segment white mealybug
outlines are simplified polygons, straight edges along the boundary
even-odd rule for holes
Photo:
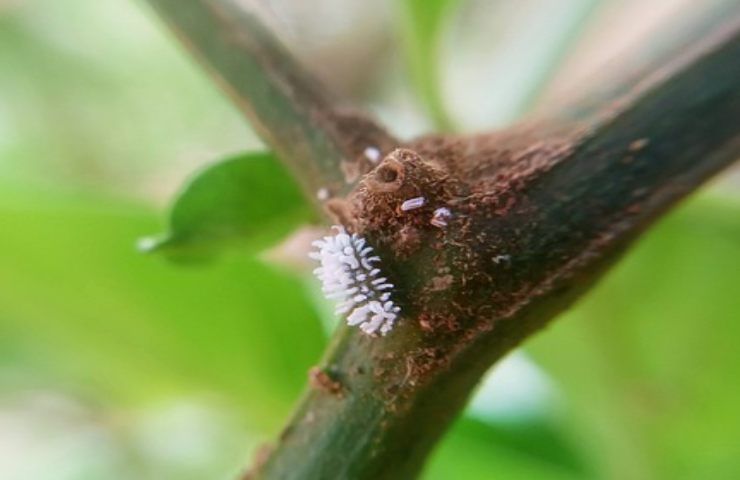
[[[413,210],[419,208],[423,206],[425,202],[425,197],[415,197],[404,201],[401,205],[401,211],[408,211]]]
[[[363,153],[365,157],[373,163],[377,163],[380,159],[381,157],[381,153],[379,149],[375,147],[371,146],[370,146],[365,149]]]
[[[449,209],[445,207],[440,207],[435,210],[432,218],[430,221],[431,224],[439,228],[443,228],[447,227],[447,220],[451,217],[451,213]]]
[[[400,309],[391,299],[390,291],[393,287],[373,264],[380,261],[379,257],[371,255],[373,248],[367,245],[366,240],[355,234],[349,235],[342,226],[333,226],[337,234],[312,242],[319,249],[308,255],[322,264],[313,273],[322,281],[322,290],[326,297],[337,302],[336,314],[345,315],[349,325],[358,325],[365,333],[386,335],[394,326]]]
[[[318,200],[323,201],[327,200],[330,196],[330,191],[326,188],[321,188],[317,191],[316,195]]]

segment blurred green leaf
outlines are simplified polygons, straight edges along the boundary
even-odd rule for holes
[[[205,394],[234,404],[254,428],[277,428],[305,383],[305,370],[318,358],[325,342],[319,321],[298,280],[266,266],[242,252],[232,252],[206,268],[186,269],[139,255],[132,246],[132,240],[156,225],[156,218],[149,209],[133,204],[100,197],[61,195],[38,190],[14,195],[5,187],[0,198],[0,251],[2,255],[0,274],[0,358],[4,359],[3,371],[23,371],[23,381],[47,388],[51,384],[109,403],[136,403],[177,394]]]
[[[528,349],[559,382],[569,401],[568,415],[572,433],[599,466],[601,478],[650,479],[654,478],[713,479],[740,478],[740,461],[737,454],[740,443],[740,349],[736,348],[740,339],[740,204],[704,199],[688,204],[662,221],[576,309],[563,316],[546,332],[530,342]]]
[[[567,480],[593,478],[583,461],[553,425],[545,419],[533,419],[528,421],[496,424],[478,421],[468,418],[462,418],[457,422],[438,447],[425,471],[425,480],[501,478],[499,479],[516,479]]]
[[[184,188],[176,200],[169,216],[169,231],[161,238],[144,238],[138,243],[144,252],[160,251],[180,257],[202,256],[213,252],[217,247],[238,243],[252,253],[272,244],[293,229],[302,221],[311,220],[311,210],[294,180],[270,153],[248,153],[213,164],[197,174]]]
[[[405,46],[407,59],[413,82],[417,90],[438,128],[449,130],[453,127],[445,107],[440,83],[441,77],[439,65],[441,36],[445,22],[450,13],[460,0],[402,0],[402,36]]]
[[[182,169],[192,164],[192,156],[183,155],[183,144],[190,151],[214,151],[218,155],[240,148],[258,148],[259,142],[235,109],[206,74],[184,54],[176,40],[156,22],[150,8],[142,2],[90,2],[86,0],[0,2],[0,170],[0,178],[7,179],[10,174],[24,178],[38,179],[64,187],[75,185],[134,196],[161,191],[161,185],[152,183],[152,173],[167,168]],[[87,25],[84,30],[73,25]]]

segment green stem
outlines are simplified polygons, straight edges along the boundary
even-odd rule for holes
[[[362,154],[367,147],[374,147],[385,153],[397,145],[397,141],[371,120],[356,112],[328,93],[290,54],[278,40],[264,25],[249,2],[234,0],[148,0],[181,40],[202,62],[247,118],[263,140],[287,163],[312,200],[318,190],[325,188],[331,195],[342,195],[351,189],[361,175],[375,165]]]

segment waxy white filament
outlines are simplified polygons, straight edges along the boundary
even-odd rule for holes
[[[381,260],[378,256],[371,256],[373,248],[367,245],[366,240],[355,234],[349,235],[342,226],[335,226],[336,234],[313,242],[318,251],[312,252],[308,255],[322,264],[313,273],[323,282],[322,290],[326,297],[337,302],[336,314],[345,315],[349,325],[358,325],[365,333],[385,335],[393,328],[400,310],[391,299],[391,291],[393,287],[374,265]]]

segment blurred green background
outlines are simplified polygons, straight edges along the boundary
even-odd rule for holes
[[[228,235],[262,234],[257,243],[219,250],[219,255],[206,262],[172,262],[165,255],[139,253],[136,241],[166,230],[166,207],[192,172],[240,152],[260,150],[261,144],[235,110],[142,3],[130,0],[0,0],[0,479],[182,479],[231,478],[248,463],[258,444],[274,436],[303,388],[308,368],[319,359],[333,322],[307,273],[305,232],[266,254],[254,254],[308,219],[304,206],[269,155],[250,157],[240,164],[256,187],[275,192],[270,202],[241,198],[250,214]],[[466,412],[435,453],[424,475],[428,479],[740,479],[740,255],[740,196],[731,171],[668,216],[574,309],[495,368],[487,377]],[[619,50],[642,45],[664,23],[720,8],[728,2],[583,0],[551,1],[415,0],[372,2],[337,0],[276,0],[263,3],[285,40],[324,81],[365,105],[405,138],[432,128],[465,130],[497,127],[543,104]],[[219,189],[224,176],[212,169],[199,186]],[[170,222],[204,228],[197,216],[184,213]]]

